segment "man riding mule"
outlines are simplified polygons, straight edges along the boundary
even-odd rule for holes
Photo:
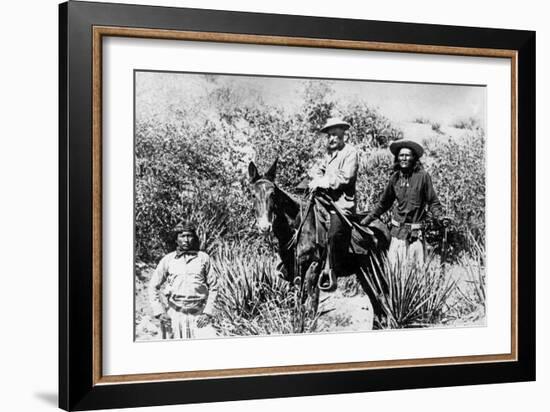
[[[290,195],[275,184],[277,162],[277,160],[265,174],[261,175],[252,161],[249,166],[249,173],[254,203],[254,210],[260,231],[265,234],[273,234],[277,240],[279,256],[281,260],[281,271],[285,279],[295,285],[304,292],[302,296],[304,303],[314,310],[317,308],[319,292],[318,283],[321,271],[327,258],[327,234],[329,230],[329,219],[325,218],[327,205],[332,201],[323,193],[311,195],[303,202]],[[348,255],[343,265],[345,272],[338,275],[355,275],[362,288],[367,294],[374,307],[375,314],[381,315],[381,308],[377,306],[377,299],[365,278],[386,251],[389,243],[389,237],[386,228],[378,228],[376,223],[369,228],[360,227],[356,220],[350,220],[342,214],[344,222],[353,227],[350,248],[357,252]]]
[[[343,261],[347,256],[353,228],[345,221],[345,217],[351,218],[356,210],[356,183],[359,164],[359,156],[357,151],[352,145],[345,143],[344,138],[346,131],[350,128],[350,124],[339,118],[330,118],[320,131],[327,134],[327,152],[321,163],[312,173],[313,178],[309,184],[310,190],[315,191],[320,189],[326,192],[334,204],[328,206],[330,211],[328,237],[328,266],[322,272],[319,281],[319,287],[324,290],[333,290],[336,286],[336,277],[343,274],[345,270]]]
[[[311,185],[312,189],[306,202],[301,202],[278,187],[275,183],[277,160],[264,175],[260,175],[254,163],[250,162],[249,171],[254,201],[254,209],[260,231],[266,234],[271,232],[277,238],[282,267],[281,271],[287,280],[303,288],[306,292],[306,298],[318,293],[317,285],[325,289],[333,289],[336,285],[336,276],[355,275],[372,302],[376,303],[364,275],[373,268],[372,262],[386,252],[389,241],[389,234],[383,225],[375,223],[368,227],[361,227],[353,213],[355,209],[355,183],[357,175],[358,161],[357,152],[351,146],[344,144],[344,133],[349,125],[339,119],[331,119],[322,130],[329,131],[328,144],[329,154],[324,162],[314,174]],[[324,276],[320,276],[324,267]]]

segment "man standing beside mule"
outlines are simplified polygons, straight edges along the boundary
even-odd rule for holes
[[[447,226],[449,222],[447,218],[443,218],[441,204],[435,192],[430,175],[425,171],[419,159],[423,156],[423,149],[420,144],[410,140],[399,140],[391,143],[390,150],[394,157],[394,171],[379,201],[375,206],[373,210],[361,223],[367,225],[394,206],[391,221],[391,241],[388,256],[391,267],[408,262],[420,266],[424,264],[425,256],[425,222],[428,209],[436,220]]]
[[[356,183],[359,164],[359,158],[357,150],[351,145],[345,142],[346,131],[350,128],[350,124],[339,118],[330,118],[320,131],[327,134],[327,152],[321,164],[312,174],[313,179],[309,184],[310,190],[325,189],[338,210],[330,209],[330,222],[328,234],[328,251],[329,269],[323,271],[319,280],[319,287],[324,290],[333,290],[336,286],[336,277],[344,272],[343,260],[347,254],[351,237],[351,227],[343,220],[341,215],[350,216],[355,213],[356,205]]]
[[[192,338],[206,338],[215,336],[215,332],[211,324],[211,319],[217,294],[218,282],[210,263],[210,257],[205,252],[199,251],[199,241],[194,225],[182,221],[174,229],[177,246],[176,250],[163,257],[157,267],[149,282],[149,296],[154,318],[158,318],[163,329],[163,338],[187,339]],[[170,333],[165,332],[170,329]]]

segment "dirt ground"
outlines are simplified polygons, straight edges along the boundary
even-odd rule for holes
[[[319,310],[328,312],[319,318],[316,331],[321,333],[334,332],[355,332],[372,330],[374,317],[372,306],[366,295],[346,292],[346,287],[343,281],[339,279],[339,286],[335,292],[321,292]],[[135,306],[136,310],[135,319],[135,340],[155,340],[160,339],[160,328],[158,322],[153,319],[148,298],[147,283],[153,271],[151,267],[144,266],[138,269],[135,285]]]
[[[322,311],[330,311],[319,318],[317,332],[351,332],[368,331],[373,329],[374,317],[373,309],[370,301],[364,293],[351,294],[345,290],[344,281],[339,280],[338,288],[333,292],[321,292],[319,310]]]
[[[338,279],[338,288],[333,292],[320,292],[319,312],[326,312],[318,319],[315,331],[320,333],[337,332],[360,332],[372,330],[374,325],[374,314],[372,305],[368,298],[360,289],[354,280],[344,279]],[[135,284],[135,339],[140,341],[147,340],[156,340],[161,338],[160,326],[152,316],[148,295],[147,284],[153,271],[152,267],[144,265],[138,265],[138,271]],[[432,325],[436,327],[448,327],[481,326],[485,325],[486,320],[484,311],[479,313],[475,311],[471,313],[459,313],[456,319],[441,325]],[[448,274],[458,280],[462,290],[466,290],[467,283],[464,277],[463,270],[457,267]],[[452,305],[454,299],[462,297],[459,295],[449,301]]]

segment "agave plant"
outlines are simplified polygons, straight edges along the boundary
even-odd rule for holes
[[[216,324],[221,335],[260,335],[310,332],[314,330],[318,318],[322,314],[315,314],[305,309],[301,302],[301,292],[279,277],[276,272],[276,262],[272,256],[259,254],[253,248],[227,244],[218,249],[212,263],[213,267],[219,278],[220,284],[217,305],[218,314]]]
[[[461,266],[464,270],[465,274],[464,284],[457,286],[457,291],[461,296],[463,304],[462,312],[462,318],[472,321],[477,321],[483,319],[486,313],[486,283],[485,260],[485,249],[484,245],[477,241],[472,234],[468,231],[468,239],[471,246],[470,249],[469,257],[463,256],[460,260]]]
[[[375,294],[377,302],[382,309],[386,317],[387,328],[396,328],[422,327],[442,322],[447,308],[446,303],[448,298],[456,287],[456,282],[433,265],[431,257],[424,266],[399,262],[391,265],[386,257],[377,259],[373,257],[370,261],[370,273],[363,272],[366,281]]]

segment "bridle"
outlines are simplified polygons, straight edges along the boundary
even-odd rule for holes
[[[259,196],[253,195],[258,198],[264,201],[258,203],[260,209],[256,208],[256,214],[255,212],[256,221],[258,222],[257,216],[265,213],[267,219],[269,224],[269,233],[272,234],[273,230],[273,214],[271,217],[269,216],[270,212],[268,203],[269,201],[266,194],[268,190],[274,191],[276,187],[275,183],[265,178],[261,178],[253,183],[253,187],[258,189],[260,191]],[[273,213],[275,209],[275,204],[272,205],[271,213]]]

